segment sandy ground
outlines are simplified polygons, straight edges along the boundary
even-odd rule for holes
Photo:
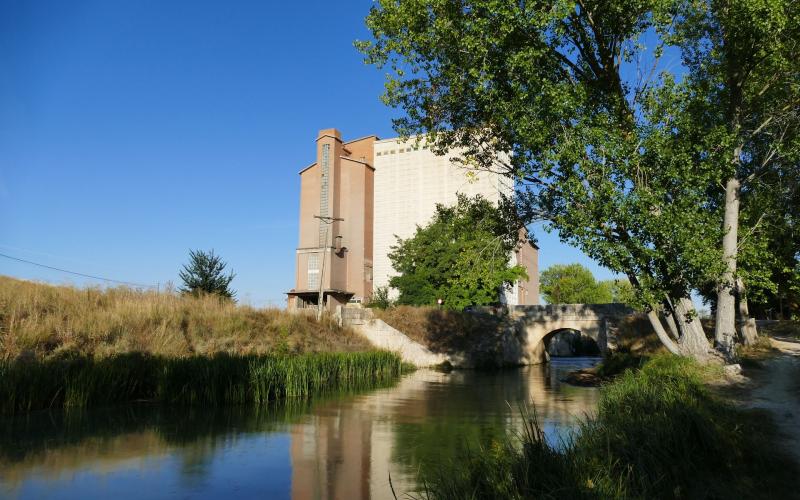
[[[753,370],[747,374],[752,376],[752,385],[745,406],[767,410],[774,415],[775,420],[786,440],[785,445],[795,458],[800,462],[800,340],[785,338],[772,338],[771,343],[783,354],[763,361],[764,368],[759,370]]]

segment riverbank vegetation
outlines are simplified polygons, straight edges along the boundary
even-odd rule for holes
[[[170,404],[212,406],[253,404],[258,405],[289,398],[306,398],[327,392],[360,390],[390,383],[402,373],[404,366],[398,355],[385,352],[362,352],[358,353],[314,353],[299,355],[253,355],[243,356],[220,353],[213,356],[197,356],[173,358],[136,353],[117,355],[99,359],[84,357],[38,361],[23,360],[0,362],[0,413],[11,414],[51,408],[78,409],[139,401]]]
[[[433,499],[500,498],[774,498],[793,497],[797,466],[780,448],[772,424],[766,415],[736,408],[711,392],[706,384],[720,375],[720,368],[700,365],[689,359],[663,355],[654,358],[638,370],[627,370],[614,382],[604,387],[597,412],[583,423],[572,437],[561,443],[550,442],[533,414],[524,430],[517,438],[493,443],[484,449],[464,450],[464,458],[446,467],[433,467],[434,472],[425,474],[423,497]]]
[[[145,292],[127,288],[87,289],[46,285],[0,277],[0,413],[9,414],[49,408],[86,408],[138,401],[188,405],[217,405],[262,404],[278,399],[305,398],[327,391],[354,390],[384,384],[394,380],[404,370],[400,358],[393,354],[380,352],[350,329],[339,327],[332,319],[290,314],[280,310],[240,306],[228,299],[210,295]]]
[[[352,330],[340,327],[327,317],[320,321],[311,316],[290,314],[280,309],[258,309],[209,295],[197,296],[134,290],[129,288],[82,289],[66,286],[53,286],[14,279],[0,276],[0,359],[47,359],[79,356],[102,357],[135,352],[167,357],[178,357],[227,353],[232,355],[295,354],[313,352],[349,352],[371,350],[371,345]]]

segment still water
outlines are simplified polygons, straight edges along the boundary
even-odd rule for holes
[[[491,441],[521,427],[520,406],[535,406],[540,422],[554,443],[567,434],[578,419],[594,410],[598,396],[596,389],[572,387],[558,382],[570,370],[595,364],[597,358],[562,358],[545,365],[494,373],[458,371],[447,374],[421,370],[403,377],[394,387],[360,394],[321,399],[309,404],[266,409],[160,408],[143,405],[73,414],[42,413],[0,421],[0,497],[29,499],[52,498],[86,499],[207,498],[381,499],[392,498],[389,476],[399,497],[416,489],[418,473],[425,465],[452,461],[457,450]]]

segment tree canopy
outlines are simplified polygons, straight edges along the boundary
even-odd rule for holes
[[[446,308],[459,309],[472,305],[486,305],[498,302],[501,291],[518,279],[526,276],[526,270],[520,265],[511,266],[509,262],[510,254],[520,242],[519,227],[511,225],[504,217],[501,210],[483,197],[469,198],[460,194],[454,206],[437,205],[435,214],[429,225],[418,227],[414,235],[407,239],[398,239],[389,256],[397,275],[390,279],[390,286],[400,291],[397,303],[411,305],[435,305],[440,298]]]
[[[184,294],[214,294],[224,298],[231,299],[235,298],[235,292],[230,288],[230,284],[236,275],[232,272],[225,275],[226,264],[212,249],[210,252],[190,250],[190,262],[184,265],[179,275],[184,284],[179,291]]]
[[[374,39],[358,43],[368,63],[390,68],[384,101],[405,111],[394,123],[402,135],[425,134],[437,152],[459,150],[464,163],[501,172],[519,181],[526,191],[519,199],[522,215],[547,221],[549,229],[557,229],[562,240],[577,247],[604,266],[629,278],[638,296],[652,311],[661,307],[674,315],[679,328],[677,344],[655,323],[663,342],[674,352],[702,354],[709,348],[689,299],[692,290],[712,286],[727,302],[739,247],[758,246],[763,235],[754,227],[750,238],[737,241],[738,222],[728,216],[738,211],[739,185],[745,192],[754,180],[781,165],[797,167],[800,86],[796,61],[800,59],[800,14],[791,0],[748,0],[726,1],[648,0],[505,2],[494,0],[380,0],[366,19]]]
[[[579,263],[562,265],[553,265],[540,273],[540,290],[546,301],[550,304],[591,304],[610,303],[613,299],[611,286],[605,282],[598,282],[590,270]]]
[[[597,280],[589,269],[578,263],[572,264],[554,264],[540,273],[540,287],[542,295],[549,304],[570,304],[575,303],[584,304],[621,303],[633,306],[636,304],[634,294],[628,281],[619,279]]]

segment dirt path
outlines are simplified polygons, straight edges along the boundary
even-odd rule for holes
[[[755,385],[750,393],[750,400],[745,404],[749,407],[765,409],[773,414],[776,422],[786,439],[786,447],[799,462],[800,460],[800,344],[797,340],[784,338],[773,338],[771,344],[783,354],[762,362],[764,366],[763,370],[754,370],[753,377]]]

